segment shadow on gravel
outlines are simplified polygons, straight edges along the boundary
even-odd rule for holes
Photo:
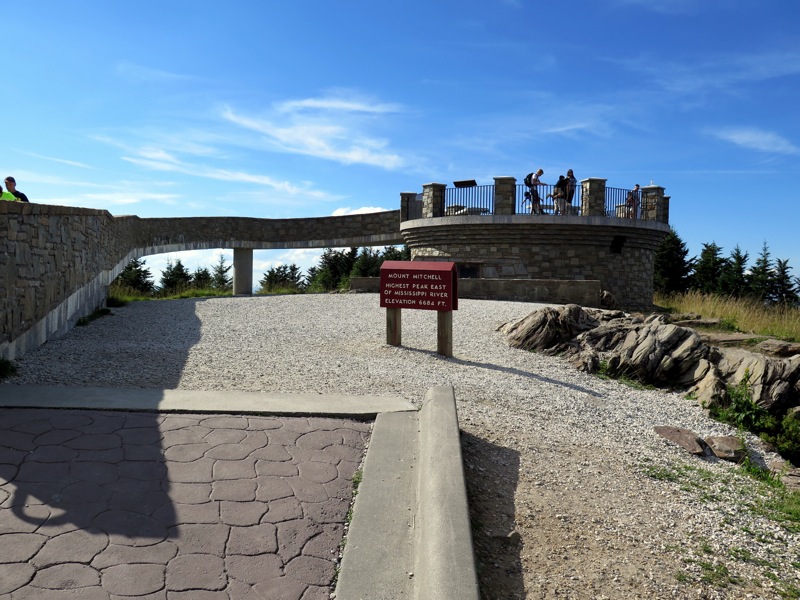
[[[462,431],[461,440],[477,570],[482,600],[512,600],[525,598],[521,560],[521,539],[515,528],[515,511],[514,496],[518,481],[519,463],[519,453],[508,448],[496,445],[473,435]]]
[[[480,368],[507,374],[534,379],[541,382],[556,385],[587,394],[594,397],[602,397],[603,395],[594,390],[586,388],[547,377],[529,371],[487,363],[479,362],[456,358],[450,358],[440,355],[434,351],[406,347],[402,347],[405,351],[415,352],[429,355],[436,358],[461,365]]]

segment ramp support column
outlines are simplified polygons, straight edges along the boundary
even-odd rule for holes
[[[253,250],[249,248],[234,248],[233,257],[233,295],[252,295],[253,265]]]

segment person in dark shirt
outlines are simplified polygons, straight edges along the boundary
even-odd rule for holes
[[[21,192],[16,190],[16,183],[14,177],[7,176],[4,181],[7,189],[9,193],[16,197],[18,201],[24,202],[28,203],[29,201],[26,195]]]

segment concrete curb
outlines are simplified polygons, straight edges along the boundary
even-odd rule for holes
[[[333,416],[338,417],[371,418],[380,413],[413,410],[414,404],[399,397],[383,396],[354,396],[330,394],[304,394],[245,392],[232,390],[218,391],[130,388],[74,387],[1,384],[0,389],[0,407],[19,408],[56,408],[211,413],[215,412],[269,414],[288,416]]]
[[[417,571],[418,598],[434,600],[478,600],[479,594],[474,558],[455,397],[453,387],[440,386],[429,389],[420,416],[419,503]]]
[[[378,415],[364,465],[363,481],[357,495],[343,556],[336,592],[336,600],[386,600],[404,598],[419,600],[479,600],[479,593],[474,559],[454,393],[452,387],[434,387],[429,390],[420,412],[386,414]]]

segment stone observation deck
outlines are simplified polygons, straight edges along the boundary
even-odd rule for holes
[[[513,177],[496,177],[494,186],[481,186],[482,201],[461,200],[441,183],[426,184],[421,195],[414,192],[401,193],[401,210],[343,216],[294,219],[264,219],[241,217],[145,218],[111,215],[108,211],[47,205],[0,202],[0,357],[12,359],[64,332],[105,302],[108,286],[132,258],[168,252],[220,248],[233,249],[233,293],[252,294],[253,249],[323,248],[408,244],[413,260],[457,262],[463,297],[519,299],[599,305],[600,290],[609,290],[625,308],[643,308],[652,304],[654,251],[669,231],[669,200],[661,186],[644,187],[633,219],[624,209],[624,197],[615,196],[602,178],[582,180],[576,203],[564,216],[523,214],[519,200],[521,188]]]

